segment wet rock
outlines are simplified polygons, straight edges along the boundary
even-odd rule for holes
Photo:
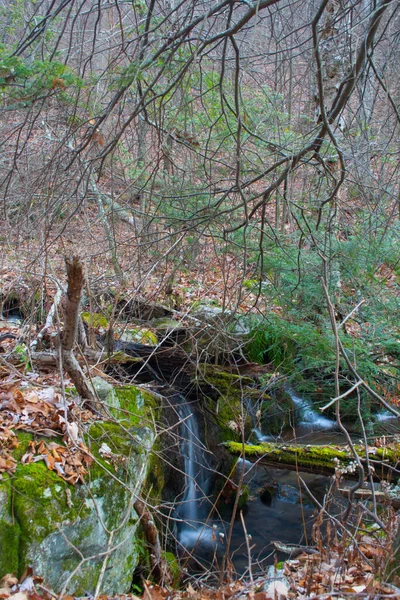
[[[277,495],[277,485],[273,484],[267,484],[267,485],[263,487],[260,491],[260,498],[262,502],[268,506],[270,506],[272,502],[273,497]]]

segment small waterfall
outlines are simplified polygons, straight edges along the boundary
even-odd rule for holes
[[[311,401],[299,397],[292,390],[287,390],[300,417],[300,424],[305,425],[313,429],[319,430],[324,429],[332,429],[336,426],[336,422],[322,415],[313,409],[312,406]]]
[[[211,533],[204,528],[203,521],[207,514],[208,504],[206,497],[208,491],[210,467],[206,455],[206,449],[200,438],[198,423],[194,412],[183,396],[178,397],[179,402],[176,406],[179,416],[182,422],[180,426],[181,446],[181,452],[184,461],[185,483],[183,498],[178,509],[179,518],[183,520],[179,533],[179,538],[183,546],[192,547],[199,541],[203,542],[211,538]]]
[[[375,418],[376,422],[381,423],[395,419],[397,419],[397,417],[390,412],[390,411],[382,409],[381,411],[376,414],[375,413]]]
[[[276,439],[272,436],[268,434],[263,434],[261,430],[258,428],[256,427],[252,429],[252,431],[257,439],[257,441],[261,442],[276,441]]]
[[[260,410],[258,402],[255,404],[253,399],[249,398],[243,400],[247,411],[251,418],[252,423],[253,427],[252,430],[258,442],[275,441],[275,438],[268,434],[264,434],[260,428]]]

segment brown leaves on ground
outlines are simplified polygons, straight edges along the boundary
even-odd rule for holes
[[[248,587],[244,581],[238,580],[233,582],[224,584],[219,587],[215,588],[200,586],[196,589],[189,583],[185,589],[181,590],[174,590],[172,593],[170,589],[151,583],[149,580],[144,583],[144,587],[143,600],[227,600],[234,598],[243,599],[243,594],[249,597],[249,600],[273,600],[272,598],[268,598],[264,592],[257,592],[252,594],[252,599]]]
[[[290,584],[290,591],[287,597],[291,599],[299,599],[317,597],[323,600],[328,600],[341,594],[345,597],[354,597],[359,594],[366,597],[385,596],[398,598],[397,591],[391,585],[380,582],[376,577],[376,569],[361,561],[351,566],[342,557],[334,556],[326,562],[320,554],[312,555],[302,555],[294,560],[287,560],[284,565],[284,573]]]
[[[51,596],[45,597],[43,595],[39,595],[36,589],[35,585],[40,585],[44,581],[40,577],[32,575],[32,571],[29,567],[20,579],[10,574],[6,574],[0,581],[0,599],[21,600],[43,600],[43,598],[50,600]]]
[[[74,402],[62,399],[62,395],[51,386],[38,388],[34,387],[24,387],[17,381],[3,381],[0,386],[0,423],[11,427],[15,430],[22,430],[50,437],[54,437],[60,434],[64,434],[67,428],[65,415],[74,413],[75,420],[84,421],[93,418],[92,413],[77,406]]]
[[[87,449],[79,438],[79,429],[76,423],[86,421],[94,417],[89,411],[82,409],[72,402],[64,401],[54,387],[41,388],[29,387],[23,388],[18,382],[11,380],[3,381],[0,387],[0,474],[4,472],[13,473],[18,463],[12,456],[14,449],[19,446],[18,438],[15,432],[19,430],[30,432],[42,436],[51,437],[64,436],[65,445],[56,442],[34,441],[30,442],[28,450],[21,459],[24,464],[35,462],[43,460],[49,469],[54,471],[67,482],[74,484],[78,481],[82,481],[92,460]]]
[[[15,459],[11,456],[14,449],[18,447],[18,440],[14,432],[6,425],[0,424],[0,473],[6,472],[11,473],[15,471],[17,463]]]
[[[362,523],[356,535],[351,536],[344,530],[339,539],[337,535],[329,542],[321,540],[317,553],[311,554],[303,554],[293,560],[287,560],[284,564],[283,573],[290,586],[290,591],[287,597],[291,599],[300,599],[312,597],[317,597],[323,600],[329,600],[334,597],[353,597],[357,595],[369,597],[385,597],[400,598],[398,589],[381,581],[381,576],[388,568],[387,562],[392,554],[393,544],[397,527],[395,512],[390,509],[387,514],[386,525],[387,529],[385,533],[379,529],[366,534]]]
[[[21,459],[22,464],[28,464],[42,460],[46,463],[47,468],[56,472],[61,477],[70,484],[74,484],[78,481],[83,482],[84,475],[87,475],[87,468],[92,464],[92,459],[86,447],[82,442],[75,445],[68,444],[66,447],[55,442],[46,442],[42,440],[38,442],[30,441],[28,450]]]

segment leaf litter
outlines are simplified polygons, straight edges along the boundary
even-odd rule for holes
[[[85,422],[94,418],[91,412],[78,406],[72,401],[64,400],[61,393],[52,386],[39,389],[32,387],[23,387],[15,380],[2,381],[0,389],[0,478],[2,473],[14,474],[18,463],[13,456],[14,451],[20,444],[16,432],[22,431],[31,433],[42,438],[63,438],[64,444],[57,441],[35,440],[29,442],[28,448],[20,460],[23,465],[39,461],[43,461],[49,469],[55,472],[68,483],[74,484],[78,481],[82,482],[92,461],[89,451],[80,438],[77,422]]]

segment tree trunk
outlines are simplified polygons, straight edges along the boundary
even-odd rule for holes
[[[74,354],[73,348],[76,341],[78,329],[78,323],[80,312],[80,305],[84,280],[83,270],[83,266],[77,255],[71,258],[65,257],[68,282],[65,311],[64,327],[61,338],[61,352],[62,364],[73,382],[79,394],[86,400],[90,409],[98,413],[99,403],[93,388],[89,384]]]

